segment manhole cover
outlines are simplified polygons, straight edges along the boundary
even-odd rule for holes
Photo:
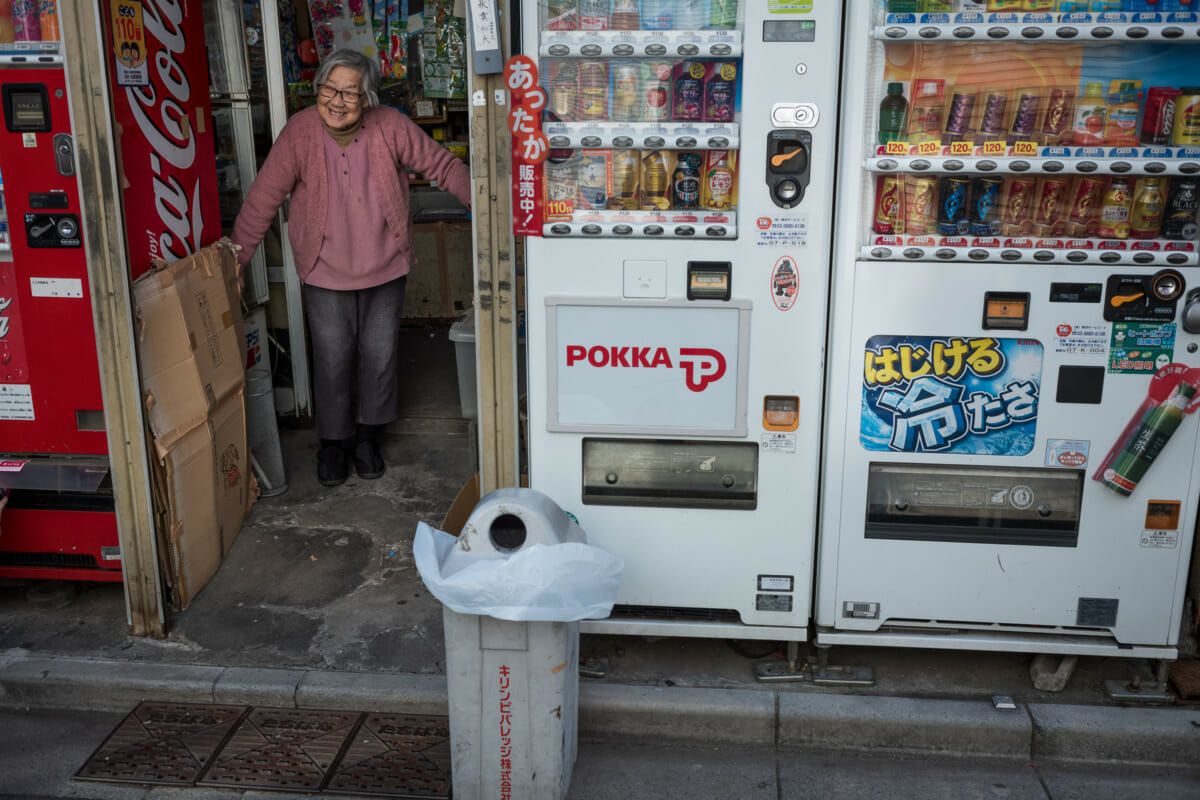
[[[1174,686],[1181,698],[1192,700],[1200,699],[1200,660],[1177,661],[1171,666],[1169,674],[1170,681]]]
[[[212,786],[319,790],[362,714],[356,712],[291,709],[254,708],[234,730],[228,741],[196,784]]]
[[[326,787],[326,792],[408,798],[449,798],[451,789],[449,724],[447,717],[397,714],[368,714],[360,727]]]
[[[116,728],[74,776],[85,780],[192,785],[235,724],[248,709],[244,706],[144,702],[138,705]]]

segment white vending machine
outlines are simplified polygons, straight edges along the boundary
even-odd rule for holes
[[[585,623],[584,630],[639,634],[804,640],[810,620],[830,248],[842,7],[838,2],[703,0],[580,2],[545,0],[522,5],[524,49],[535,61],[545,100],[540,127],[551,149],[537,186],[538,230],[527,241],[528,416],[530,482],[579,520],[590,541],[624,558],[624,578],[611,619]]]
[[[1041,12],[988,13],[992,3],[949,2],[937,13],[866,0],[849,4],[846,24],[826,435],[815,621],[818,643],[1137,657],[1175,658],[1200,488],[1200,426],[1194,416],[1200,379],[1200,278],[1196,248],[1197,174],[1200,170],[1199,17],[1182,11],[1067,11],[1087,3],[1047,3]]]

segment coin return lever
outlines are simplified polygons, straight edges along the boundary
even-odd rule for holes
[[[766,180],[772,201],[779,207],[792,208],[800,203],[809,182],[810,158],[812,135],[808,130],[773,130],[768,134],[767,147]]]

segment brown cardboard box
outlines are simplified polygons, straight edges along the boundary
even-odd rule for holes
[[[155,438],[167,449],[193,428],[204,423],[213,409],[244,386],[243,348],[239,333],[240,306],[231,307],[227,276],[235,270],[232,247],[220,244],[207,247],[190,257],[168,265],[161,262],[134,283],[139,354],[148,420]]]
[[[475,473],[460,489],[450,507],[443,518],[440,529],[455,536],[459,535],[463,527],[479,502],[480,498],[479,474]],[[529,479],[527,474],[522,474],[519,479],[521,487],[529,487]]]
[[[234,291],[236,276],[232,246],[220,242],[174,264],[154,263],[155,269],[134,283],[138,330],[138,346],[147,422],[153,436],[156,462],[153,479],[160,557],[171,603],[176,609],[185,609],[213,575],[229,551],[258,493],[250,467],[245,424],[243,339],[240,332],[241,310]]]
[[[215,572],[231,548],[256,496],[246,442],[243,392],[239,392],[220,405],[206,422],[185,434],[169,449],[159,450],[158,469],[160,479],[166,490],[166,507],[163,511],[159,548],[166,548],[169,571],[167,577],[172,605],[178,609],[186,608]]]

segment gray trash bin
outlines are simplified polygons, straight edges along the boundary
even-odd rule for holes
[[[568,789],[577,748],[579,619],[608,617],[620,584],[623,560],[587,542],[585,535],[572,518],[541,492],[529,489],[500,489],[481,498],[457,538],[420,522],[413,543],[414,562],[427,588],[443,605],[452,760],[453,795],[458,800],[509,798],[513,800],[563,800]]]
[[[451,739],[453,795],[457,800],[504,798],[538,800],[559,800],[566,797],[577,749],[579,622],[513,622],[482,615],[462,614],[443,608]],[[534,544],[552,545],[586,540],[581,530],[555,503],[541,493],[525,489],[501,489],[482,498],[460,534],[460,548],[482,559],[513,554]]]

